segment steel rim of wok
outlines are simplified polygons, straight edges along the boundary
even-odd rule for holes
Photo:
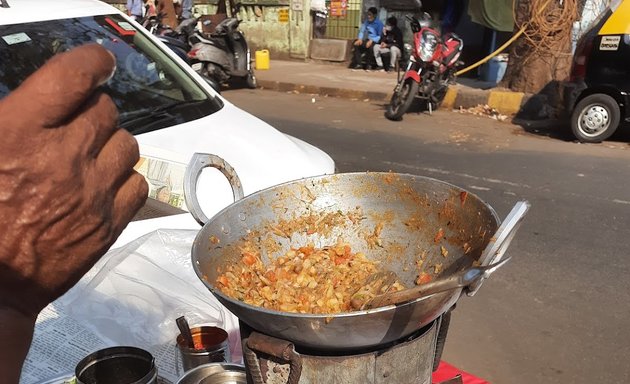
[[[354,182],[378,185],[393,188],[386,185],[386,180],[396,179],[395,184],[401,182],[406,185],[432,187],[420,192],[429,194],[428,199],[440,200],[446,196],[455,202],[465,193],[466,201],[460,215],[468,209],[475,213],[466,219],[476,221],[468,227],[485,223],[484,231],[488,237],[477,243],[471,254],[458,256],[446,269],[452,269],[449,274],[470,265],[479,258],[490,237],[496,230],[500,221],[493,208],[475,195],[461,188],[439,180],[421,176],[392,173],[367,172],[330,175],[302,179],[274,186],[255,193],[235,202],[218,213],[204,225],[194,240],[191,255],[195,272],[204,284],[223,305],[249,326],[260,332],[296,343],[301,346],[321,350],[357,350],[385,344],[403,338],[433,321],[455,304],[461,295],[463,289],[457,289],[414,300],[396,307],[384,307],[361,311],[326,314],[307,314],[279,311],[251,305],[232,298],[224,294],[214,285],[216,264],[227,265],[231,261],[216,255],[230,253],[226,248],[236,249],[236,243],[250,231],[255,230],[260,222],[248,223],[249,218],[270,215],[269,203],[281,193],[285,199],[300,188],[327,189],[326,193],[315,193],[311,206],[319,200],[331,199],[332,206],[344,201],[347,206],[357,204],[356,196],[351,198],[352,202],[348,205],[346,194],[356,187]],[[209,238],[213,236],[219,236],[222,251],[212,250]],[[229,228],[229,236],[238,239],[231,244],[225,240],[224,228]],[[188,195],[193,190],[196,180],[188,188]],[[423,240],[429,241],[429,237],[427,232]],[[300,243],[288,245],[300,246],[305,244]],[[284,254],[286,249],[275,255]],[[239,259],[235,254],[233,262]],[[346,190],[338,190],[342,185]],[[378,196],[379,203],[383,196]],[[432,207],[430,211],[436,216]]]

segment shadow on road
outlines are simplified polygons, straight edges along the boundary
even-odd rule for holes
[[[568,121],[558,120],[547,120],[535,121],[521,120],[516,118],[512,120],[512,124],[519,126],[526,132],[535,135],[543,136],[567,142],[578,142],[571,131]],[[613,135],[607,140],[604,142],[612,142],[618,144],[630,146],[630,124],[626,123],[621,125]]]
[[[566,142],[578,142],[571,131],[568,121],[558,119],[536,120],[529,120],[513,118],[511,122],[505,122],[505,124],[510,125],[514,128],[521,128],[524,133],[548,138]],[[613,136],[604,142],[630,146],[630,123],[626,123],[621,125]],[[418,101],[413,103],[405,115],[422,114],[429,114],[425,103]],[[380,108],[385,112],[388,104],[384,103],[375,103],[375,106]],[[488,115],[487,119],[492,119]]]
[[[526,120],[516,118],[512,119],[512,124],[521,127],[526,132],[530,134],[547,137],[558,140],[569,142],[576,141],[567,122],[560,120]]]

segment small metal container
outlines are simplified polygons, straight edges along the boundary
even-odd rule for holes
[[[208,363],[193,368],[178,380],[177,384],[247,384],[245,368],[243,365],[227,363]]]
[[[177,336],[176,340],[179,353],[184,372],[203,364],[212,363],[231,362],[228,340],[228,333],[221,328],[210,326],[202,326],[191,328],[191,332],[196,348],[190,348],[181,334]]]
[[[148,352],[139,348],[127,346],[118,346],[99,350],[87,356],[78,363],[75,370],[76,382],[79,384],[157,384],[158,373],[155,364],[153,356]]]

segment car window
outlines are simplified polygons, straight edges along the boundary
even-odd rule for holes
[[[120,112],[120,125],[135,135],[197,119],[215,112],[223,106],[220,99],[207,94],[202,88],[149,38],[119,15],[114,15],[87,17],[0,26],[0,98],[6,96],[55,54],[88,43],[98,43],[115,54],[117,61],[116,73],[103,88],[112,97]]]

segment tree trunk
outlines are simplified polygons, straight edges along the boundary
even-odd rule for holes
[[[518,0],[516,11],[516,23],[515,32],[519,31],[522,26],[526,26],[526,32],[517,39],[512,45],[507,69],[500,86],[516,91],[533,94],[549,91],[553,92],[558,81],[567,80],[571,67],[571,25],[577,19],[578,9],[577,1],[563,1],[564,10],[557,0]],[[538,10],[546,5],[543,11]]]

